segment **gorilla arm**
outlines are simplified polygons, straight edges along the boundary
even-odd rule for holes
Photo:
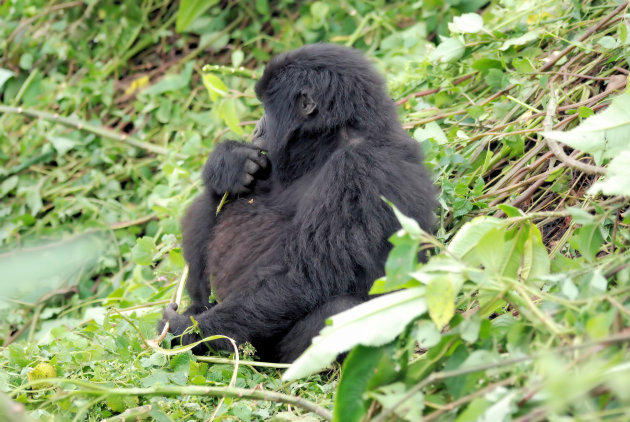
[[[183,247],[185,259],[189,265],[189,274],[186,286],[193,302],[184,315],[194,315],[210,308],[209,298],[210,292],[209,270],[207,266],[207,256],[210,238],[216,219],[217,208],[224,193],[228,192],[231,196],[251,192],[255,178],[264,177],[269,168],[267,158],[262,154],[260,149],[247,144],[234,141],[224,141],[213,150],[204,167],[202,177],[206,189],[195,200],[189,208],[183,221]]]

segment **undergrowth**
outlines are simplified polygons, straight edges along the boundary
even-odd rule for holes
[[[17,421],[24,408],[33,420],[127,420],[134,417],[161,420],[455,420],[630,420],[630,330],[630,212],[630,95],[627,91],[630,45],[627,1],[390,1],[297,2],[293,1],[81,1],[7,0],[0,3],[0,292],[5,301],[0,303],[0,416]],[[376,281],[375,292],[403,289],[386,297],[393,303],[376,309],[382,325],[357,314],[347,336],[355,347],[341,371],[334,364],[318,374],[308,357],[336,350],[325,336],[287,373],[284,366],[258,362],[247,347],[235,355],[197,357],[188,352],[166,352],[151,344],[163,306],[173,300],[183,269],[179,218],[200,187],[199,171],[213,145],[223,138],[247,138],[262,111],[252,87],[268,59],[277,53],[320,40],[363,49],[385,75],[405,128],[420,142],[440,193],[436,236],[422,233],[401,215],[404,231],[395,238],[386,278]],[[425,266],[413,260],[418,247],[428,248],[432,257]]]

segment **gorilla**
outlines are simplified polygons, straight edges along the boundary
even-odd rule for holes
[[[179,336],[196,321],[198,330],[182,335],[180,343],[189,344],[207,336],[221,334],[232,338],[238,343],[251,342],[261,359],[276,362],[292,362],[306,349],[330,316],[366,301],[373,281],[383,275],[386,258],[391,247],[387,239],[401,227],[384,197],[428,231],[432,229],[435,188],[423,165],[420,147],[399,124],[394,103],[387,95],[383,79],[361,53],[354,49],[328,44],[314,44],[276,56],[268,64],[254,88],[266,111],[256,126],[251,144],[228,140],[218,144],[209,156],[202,173],[205,189],[190,206],[183,220],[183,251],[190,270],[186,286],[193,303],[183,314],[177,314],[177,304],[168,304],[158,325],[160,332],[168,320],[172,334]],[[208,348],[232,350],[228,340],[216,340],[194,352],[204,351]],[[217,208],[226,193],[228,200],[217,214]],[[217,303],[208,301],[212,290]]]

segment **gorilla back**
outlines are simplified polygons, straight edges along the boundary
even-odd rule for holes
[[[367,300],[372,281],[384,274],[384,264],[391,246],[387,239],[400,227],[392,211],[382,198],[387,198],[429,232],[432,227],[435,190],[423,166],[419,146],[398,123],[395,107],[386,92],[383,80],[370,63],[357,50],[328,44],[315,44],[273,57],[256,86],[256,92],[266,111],[258,124],[251,144],[229,141],[218,144],[210,155],[203,171],[204,190],[190,207],[183,221],[183,248],[190,270],[187,287],[193,303],[182,315],[174,304],[166,306],[160,328],[169,320],[172,334],[181,335],[195,317],[203,336],[222,334],[241,342],[252,342],[262,359],[288,363],[300,355],[323,326],[327,317]],[[230,349],[228,341],[218,340],[208,345],[216,349]],[[226,191],[230,199],[216,216],[217,206]],[[181,340],[187,344],[199,339],[198,334],[184,334]],[[217,300],[216,305],[208,302],[211,286]]]

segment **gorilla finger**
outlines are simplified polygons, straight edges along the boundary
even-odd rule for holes
[[[164,315],[164,319],[169,320],[175,317],[179,314],[177,314],[178,305],[175,303],[171,303],[166,306],[163,315]]]
[[[232,192],[233,194],[240,195],[248,194],[252,191],[251,190],[249,187],[241,185],[241,186],[236,187]]]
[[[245,174],[242,178],[242,185],[246,187],[250,185],[254,180],[254,176],[250,174]]]
[[[260,166],[255,162],[249,159],[246,162],[245,166],[245,170],[248,174],[253,175],[259,170]]]
[[[265,168],[267,167],[268,163],[268,158],[264,155],[260,149],[258,149],[251,151],[251,152],[248,156],[249,159],[254,162],[260,167],[264,169]]]

